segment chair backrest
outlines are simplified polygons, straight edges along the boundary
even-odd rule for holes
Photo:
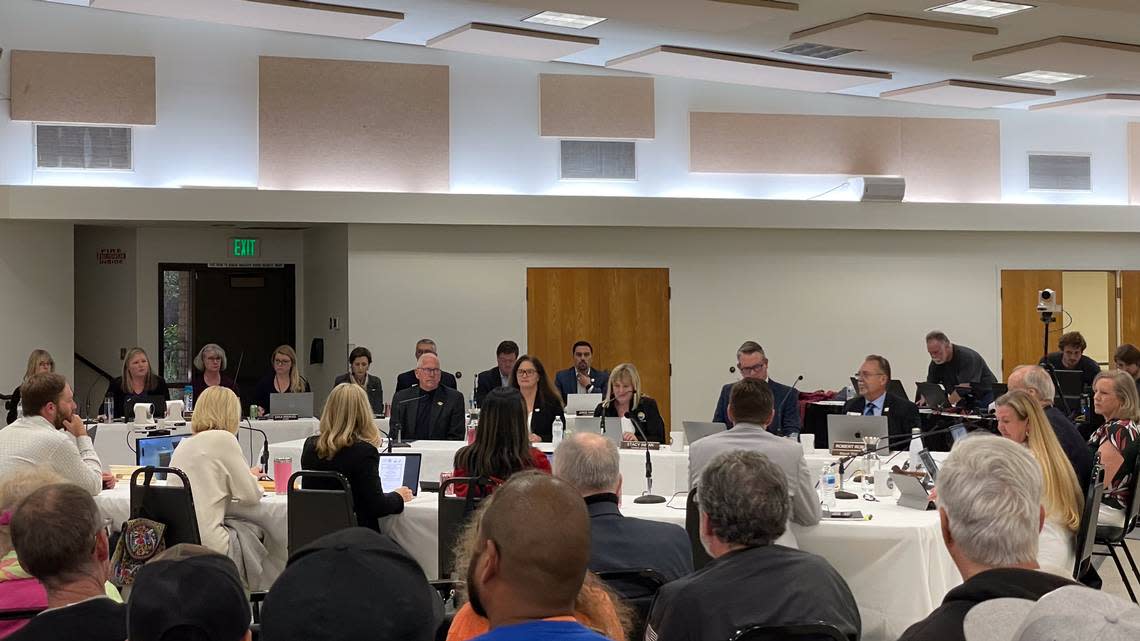
[[[712,557],[708,554],[700,540],[700,524],[698,495],[697,488],[693,487],[689,492],[686,501],[686,530],[689,536],[694,570],[699,570],[712,561]]]
[[[484,496],[488,496],[496,484],[489,477],[453,477],[441,483],[438,494],[438,579],[449,579],[454,569],[455,555],[454,548],[460,534]],[[466,485],[466,497],[447,496],[448,488],[459,484]]]
[[[177,468],[147,466],[133,471],[130,480],[130,510],[131,518],[147,518],[165,525],[164,537],[166,548],[182,543],[200,544],[201,541],[190,481],[183,471]],[[158,485],[151,482],[157,474],[177,477],[181,484]],[[142,476],[143,484],[137,483]]]
[[[1086,491],[1085,501],[1075,542],[1076,559],[1073,577],[1078,581],[1085,575],[1091,565],[1100,504],[1104,489],[1103,476],[1103,468],[1097,463],[1093,468],[1091,483]]]
[[[746,626],[732,635],[728,641],[853,641],[836,628],[829,624],[818,622],[816,623],[788,625],[756,625]]]
[[[1133,473],[1131,479],[1131,498],[1130,505],[1126,507],[1124,533],[1126,535],[1132,531],[1136,526],[1137,517],[1140,512],[1140,440],[1136,440],[1128,447],[1136,451],[1134,455],[1134,464]]]
[[[330,471],[300,470],[293,473],[289,478],[287,494],[287,546],[289,555],[322,536],[357,525],[350,484],[341,473]],[[311,487],[297,487],[297,479],[314,481]]]
[[[606,583],[634,613],[633,628],[629,637],[634,640],[643,639],[650,609],[658,591],[667,581],[664,576],[654,569],[633,569],[629,570],[616,570],[596,572],[597,577]]]

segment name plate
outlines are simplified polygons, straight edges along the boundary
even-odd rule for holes
[[[837,441],[830,447],[830,454],[837,456],[845,456],[855,454],[861,454],[865,451],[866,447],[864,443],[856,441],[849,442],[845,441]]]
[[[620,449],[641,450],[659,450],[661,444],[657,442],[627,441],[622,441],[620,445]]]
[[[594,410],[578,410],[575,412],[575,416],[580,417],[594,417]]]
[[[299,414],[278,414],[276,415],[270,415],[261,418],[274,421],[278,421],[299,420]]]

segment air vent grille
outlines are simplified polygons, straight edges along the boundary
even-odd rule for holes
[[[1028,163],[1029,171],[1029,188],[1037,190],[1064,191],[1091,191],[1091,156],[1085,155],[1030,154]]]
[[[830,46],[822,44],[812,43],[794,43],[775,50],[776,52],[792,55],[812,58],[826,60],[861,51],[861,50]]]
[[[107,170],[132,170],[132,129],[127,127],[80,126],[62,125],[36,125],[36,148],[37,168],[46,169]]]
[[[616,141],[598,141],[565,140],[561,142],[561,167],[560,178],[565,179],[596,180],[636,180],[636,168],[635,143]]]

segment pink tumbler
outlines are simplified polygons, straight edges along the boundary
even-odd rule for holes
[[[289,480],[292,474],[292,459],[289,457],[279,457],[274,459],[274,471],[275,491],[277,495],[287,495]]]

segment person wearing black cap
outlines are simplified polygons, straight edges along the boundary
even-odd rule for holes
[[[162,553],[141,568],[137,575],[127,607],[128,638],[132,641],[168,641],[174,639],[181,641],[249,641],[251,634],[249,626],[251,616],[249,603],[237,567],[231,559],[199,545],[179,544]]]
[[[285,570],[268,593],[262,608],[261,638],[265,641],[432,641],[442,618],[442,602],[438,594],[429,584],[417,562],[387,536],[366,528],[354,526],[322,537],[292,555]]]

